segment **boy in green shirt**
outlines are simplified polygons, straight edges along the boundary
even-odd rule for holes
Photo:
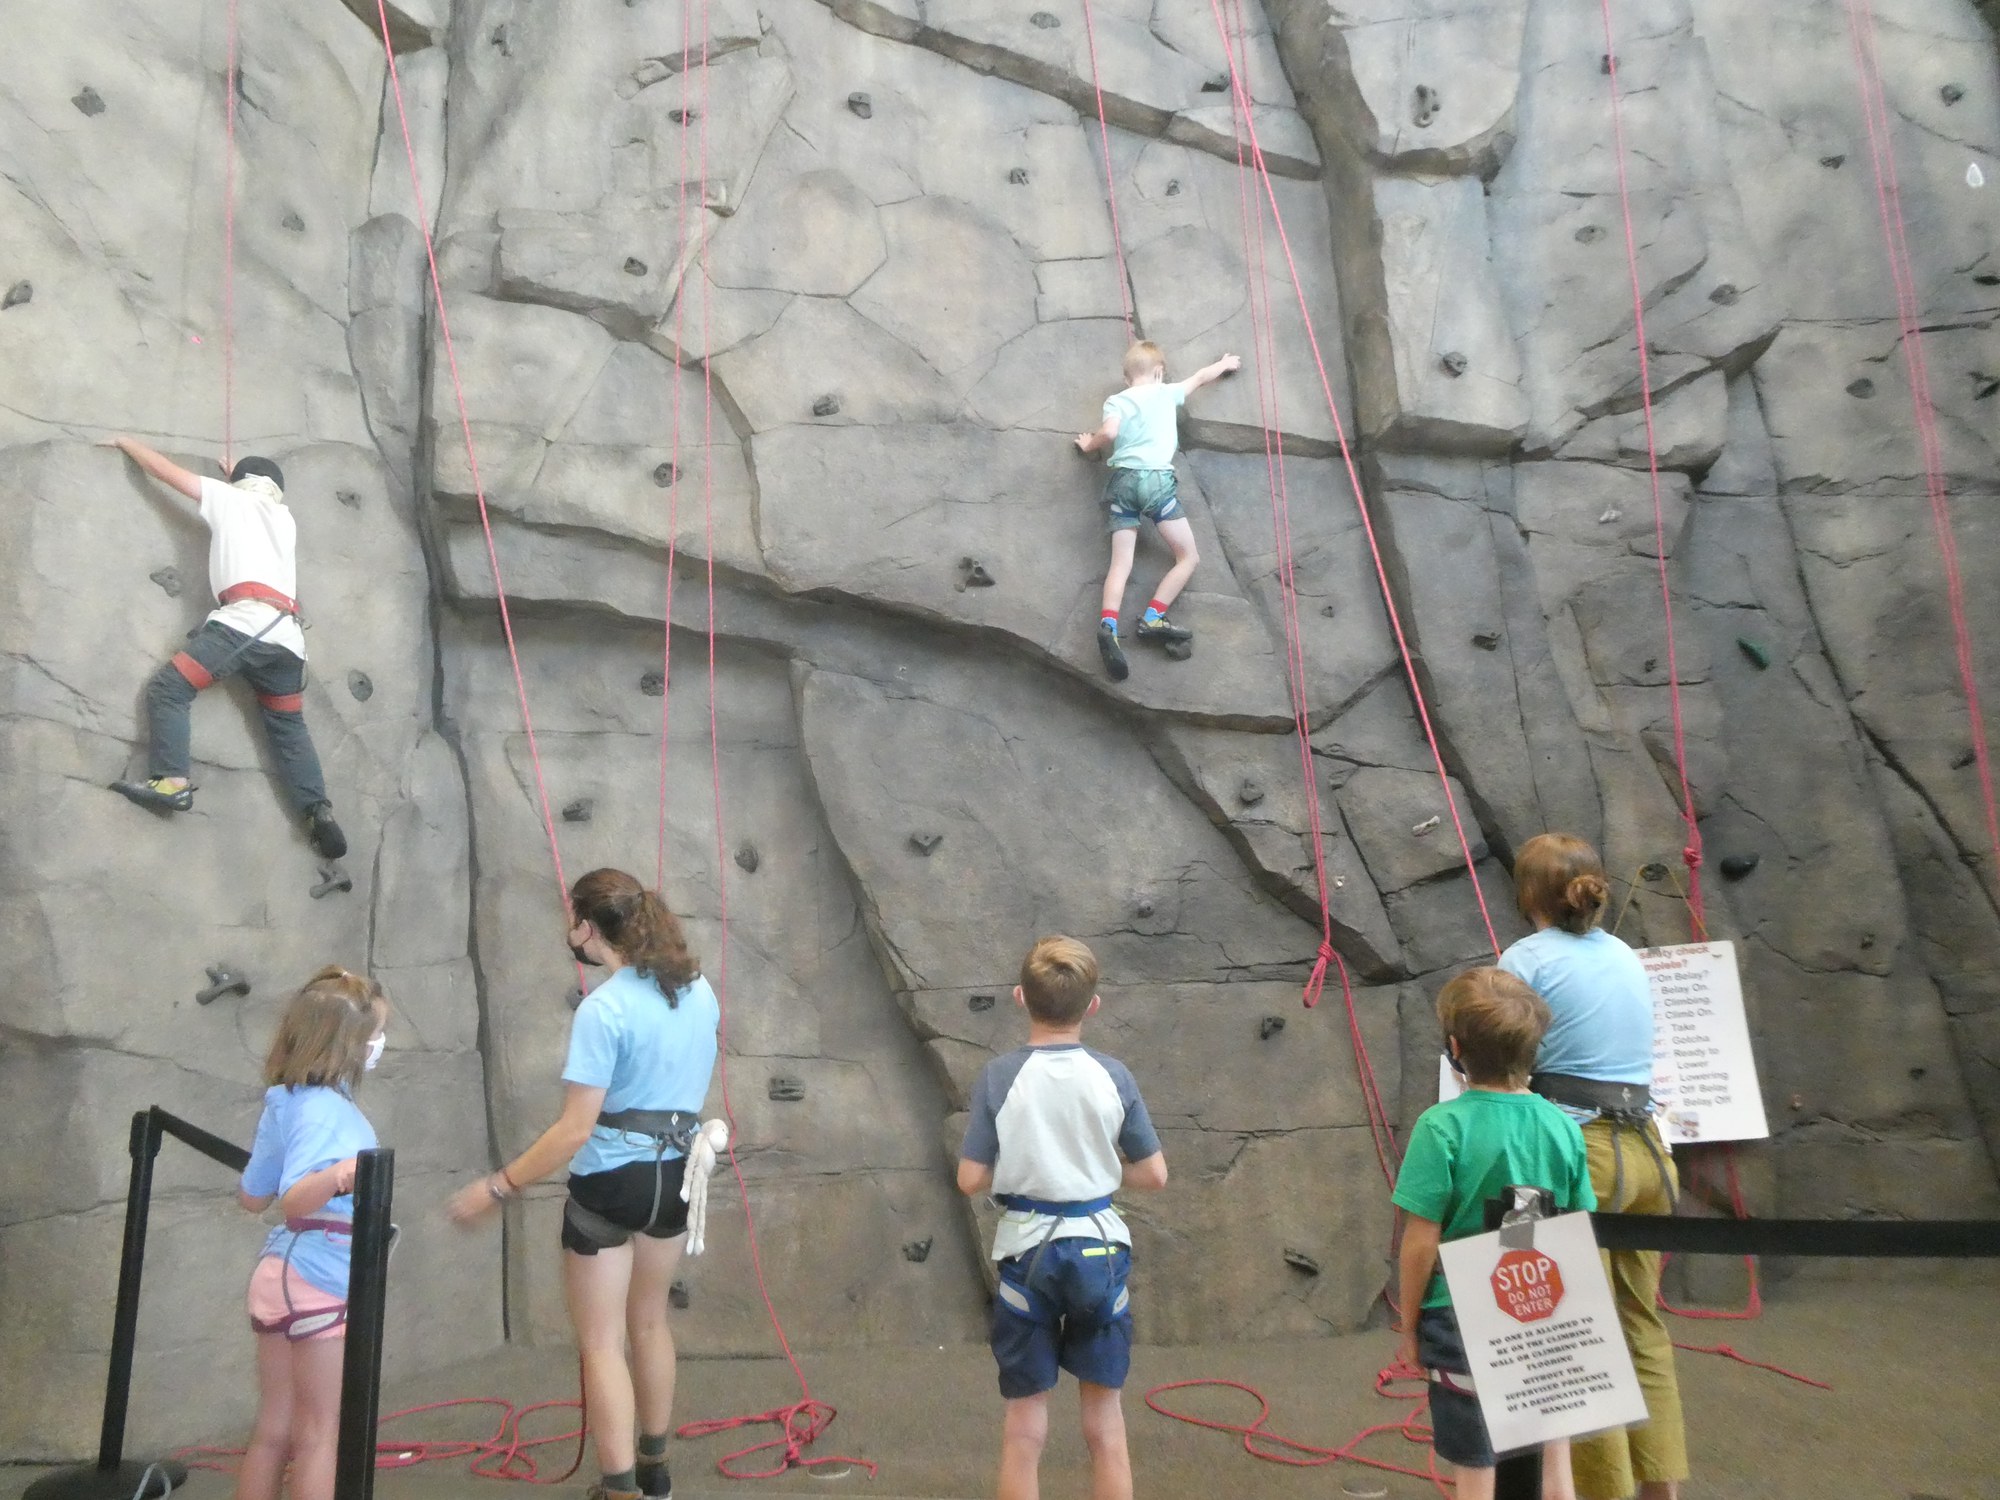
[[[1423,1112],[1412,1131],[1392,1199],[1406,1217],[1399,1259],[1400,1358],[1405,1365],[1427,1371],[1434,1451],[1456,1468],[1456,1500],[1491,1500],[1496,1458],[1481,1414],[1446,1281],[1438,1267],[1439,1244],[1485,1233],[1485,1205],[1512,1184],[1549,1189],[1559,1212],[1596,1208],[1580,1127],[1555,1106],[1529,1090],[1528,1079],[1551,1016],[1548,1007],[1526,983],[1496,968],[1479,968],[1454,977],[1437,996],[1437,1011],[1453,1066],[1465,1080],[1466,1091]],[[1574,1500],[1567,1439],[1544,1445],[1543,1500]]]

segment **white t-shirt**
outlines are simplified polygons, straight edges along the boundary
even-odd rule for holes
[[[210,528],[209,572],[211,588],[218,598],[225,589],[243,582],[257,582],[296,599],[296,521],[285,505],[217,480],[202,477],[199,513]],[[254,638],[263,630],[262,641],[281,647],[304,659],[307,653],[298,619],[257,600],[243,600],[214,609],[207,618]]]

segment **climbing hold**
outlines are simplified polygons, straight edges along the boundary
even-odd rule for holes
[[[1819,158],[1819,164],[1824,168],[1830,170],[1837,170],[1843,165],[1846,158],[1844,154],[1833,154]]]
[[[1427,128],[1441,110],[1442,102],[1440,93],[1430,85],[1419,84],[1414,91],[1412,113],[1413,123],[1418,128]]]
[[[314,899],[320,899],[332,893],[353,891],[353,880],[337,862],[326,862],[319,866],[319,881],[310,888],[309,894]]]
[[[1463,375],[1469,366],[1469,361],[1466,355],[1458,351],[1449,351],[1441,356],[1440,365],[1446,374],[1455,378]]]
[[[699,117],[699,112],[693,109],[677,107],[669,111],[669,117],[675,124],[684,126]]]
[[[1643,660],[1642,670],[1648,673],[1655,671],[1658,665],[1658,659],[1654,657],[1650,657]]]
[[[652,470],[653,482],[660,488],[670,488],[677,482],[679,475],[676,465],[670,461],[663,461]]]
[[[1872,380],[1866,377],[1860,377],[1850,383],[1844,388],[1849,395],[1858,399],[1869,399],[1873,397],[1876,389]]]
[[[1939,89],[1941,101],[1947,106],[1953,106],[1965,97],[1965,90],[1961,85],[1954,83],[1948,83]]]
[[[928,1236],[923,1239],[907,1242],[902,1247],[902,1254],[907,1261],[918,1264],[924,1263],[929,1257],[935,1238]]]
[[[622,266],[624,273],[634,277],[645,277],[649,271],[647,263],[635,257],[627,257]]]
[[[1737,637],[1736,644],[1743,655],[1747,659],[1760,670],[1767,670],[1771,662],[1768,653],[1759,643],[1744,637]]]
[[[736,864],[746,873],[754,873],[760,866],[760,855],[755,845],[746,840],[736,851],[734,857]]]
[[[1975,752],[1968,747],[1960,753],[1954,760],[1952,764],[1952,769],[1957,770],[1963,769],[1973,764],[1976,758]]]
[[[222,964],[208,965],[205,972],[210,980],[209,986],[197,992],[195,998],[198,1004],[205,1006],[225,995],[247,996],[251,985],[247,979]]]
[[[287,230],[294,233],[303,233],[306,228],[305,220],[295,211],[288,211],[281,220],[282,226]]]
[[[841,409],[841,400],[837,394],[824,394],[813,403],[812,414],[817,417],[828,417],[838,414]]]
[[[1177,196],[1182,190],[1182,185],[1180,179],[1176,178],[1168,181],[1165,190],[1165,196]]]
[[[1191,639],[1181,641],[1167,641],[1162,644],[1163,653],[1170,659],[1180,661],[1189,660],[1194,653],[1194,644]]]
[[[561,811],[561,818],[568,823],[590,823],[594,810],[594,798],[586,796],[577,798],[564,805]]]
[[[669,1305],[678,1310],[686,1310],[691,1304],[691,1291],[687,1282],[681,1279],[677,1279],[670,1284],[668,1295]]]
[[[907,844],[921,855],[928,858],[941,843],[943,838],[941,833],[922,831],[910,833]]]
[[[87,117],[94,117],[103,113],[106,108],[105,100],[94,88],[86,85],[70,101],[77,109]]]
[[[861,119],[868,119],[872,117],[872,102],[869,94],[857,91],[849,95],[846,102],[851,112]]]
[[[1229,87],[1227,75],[1218,74],[1206,79],[1200,86],[1200,91],[1207,93],[1220,93],[1227,92]]]
[[[351,695],[356,701],[364,702],[371,698],[374,690],[371,679],[364,673],[358,670],[350,670],[347,676],[347,686]]]
[[[1794,1092],[1789,1098],[1789,1107],[1793,1112],[1803,1110],[1805,1101],[1802,1094]]]
[[[650,670],[641,675],[640,690],[643,695],[651,697],[664,697],[666,692],[666,676],[663,670]]]
[[[1037,11],[1030,16],[1030,23],[1037,28],[1047,30],[1059,28],[1061,24],[1060,19],[1048,11]]]
[[[153,571],[147,576],[170,598],[179,597],[183,590],[183,581],[177,567],[167,566]]]
[[[1662,862],[1653,862],[1645,865],[1641,868],[1640,875],[1643,880],[1656,883],[1666,880],[1670,874],[1668,865]]]
[[[1156,908],[1154,901],[1148,896],[1139,896],[1134,903],[1134,914],[1141,919],[1149,918],[1154,915]]]
[[[1496,631],[1487,630],[1475,633],[1470,639],[1473,646],[1479,649],[1487,651],[1493,651],[1497,650],[1501,640],[1500,634]]]
[[[2000,379],[1977,371],[1969,372],[1970,377],[1975,383],[1976,387],[1973,398],[1976,401],[1983,401],[1991,398],[1996,392],[2000,392]]]
[[[1281,1032],[1285,1028],[1286,1022],[1284,1017],[1276,1015],[1265,1015],[1260,1021],[1258,1030],[1260,1039],[1267,1040]]]
[[[1733,881],[1741,880],[1753,872],[1760,862],[1760,855],[1752,853],[1726,856],[1719,862],[1719,868],[1724,878]]]
[[[350,509],[360,509],[360,497],[355,491],[342,489],[336,491],[336,500],[342,505]]]
[[[974,558],[968,556],[962,558],[959,565],[962,573],[962,584],[966,587],[995,587],[996,580],[986,567]]]
[[[1714,288],[1708,296],[1711,303],[1721,306],[1733,306],[1740,300],[1740,290],[1733,284],[1725,282]]]
[[[1927,1068],[1922,1065],[1909,1067],[1908,1076],[1913,1080],[1920,1080],[1924,1078],[1927,1072]]]
[[[1425,837],[1435,831],[1441,824],[1441,815],[1434,814],[1428,818],[1412,826],[1411,832],[1414,837]]]
[[[1874,933],[1863,933],[1859,941],[1859,945],[1863,950],[1873,949],[1877,940]]]
[[[1980,273],[1973,276],[1975,283],[1984,286],[2000,286],[2000,274],[1990,273]]]
[[[1026,168],[1017,166],[1008,172],[1008,182],[1013,185],[1027,185],[1029,181],[1029,173]]]
[[[1315,1258],[1302,1251],[1287,1247],[1281,1253],[1286,1264],[1308,1276],[1317,1277],[1321,1272],[1320,1264]]]
[[[772,1076],[769,1080],[767,1091],[768,1098],[775,1102],[799,1102],[804,1100],[806,1092],[804,1080],[787,1076]]]
[[[968,997],[968,1007],[971,1012],[978,1013],[989,1011],[994,1007],[996,997],[989,993],[975,993]]]
[[[504,24],[495,27],[489,36],[489,44],[499,50],[503,56],[511,56],[506,26]]]
[[[1965,175],[1967,186],[1975,189],[1983,187],[1985,182],[1984,173],[1977,162],[1968,163]]]
[[[31,302],[33,297],[33,284],[25,279],[11,285],[0,301],[0,312]]]
[[[566,995],[566,1003],[569,1010],[576,1011],[586,997],[584,990],[579,986],[572,986]]]
[[[1320,613],[1323,617],[1330,618],[1334,618],[1337,612],[1337,608],[1333,603],[1329,603],[1321,607]]]
[[[1246,806],[1253,806],[1262,801],[1266,794],[1260,782],[1255,777],[1246,776],[1241,780],[1238,790],[1238,798]]]
[[[1612,74],[1615,63],[1615,55],[1607,53],[1600,56],[1600,74],[1607,77]]]
[[[1622,513],[1620,509],[1614,506],[1606,509],[1598,519],[1599,525],[1611,524],[1621,519]]]
[[[1592,244],[1602,239],[1605,234],[1604,228],[1597,225],[1585,225],[1577,230],[1573,237],[1576,242],[1583,244]]]

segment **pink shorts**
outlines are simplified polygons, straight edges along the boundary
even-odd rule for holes
[[[259,1259],[249,1284],[246,1307],[254,1329],[260,1332],[276,1330],[271,1327],[294,1315],[327,1313],[344,1308],[345,1301],[314,1286],[288,1267],[281,1256],[272,1255]],[[345,1322],[337,1322],[331,1327],[299,1336],[297,1342],[344,1338]]]

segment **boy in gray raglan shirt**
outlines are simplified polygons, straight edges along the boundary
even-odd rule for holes
[[[1001,1500],[1034,1495],[1048,1424],[1048,1396],[1064,1368],[1079,1378],[1083,1432],[1094,1468],[1093,1495],[1103,1500],[1126,1500],[1133,1491],[1120,1393],[1130,1364],[1129,1233],[1110,1201],[1115,1189],[1160,1189],[1168,1181],[1165,1160],[1135,1081],[1124,1064],[1082,1046],[1082,1022],[1099,1008],[1097,962],[1084,943],[1053,936],[1037,943],[1024,962],[1014,997],[1030,1014],[1028,1045],[989,1062],[974,1090],[957,1183],[969,1197],[991,1192],[1004,1210],[992,1249],[999,1276],[990,1340],[1007,1404],[998,1494]]]

